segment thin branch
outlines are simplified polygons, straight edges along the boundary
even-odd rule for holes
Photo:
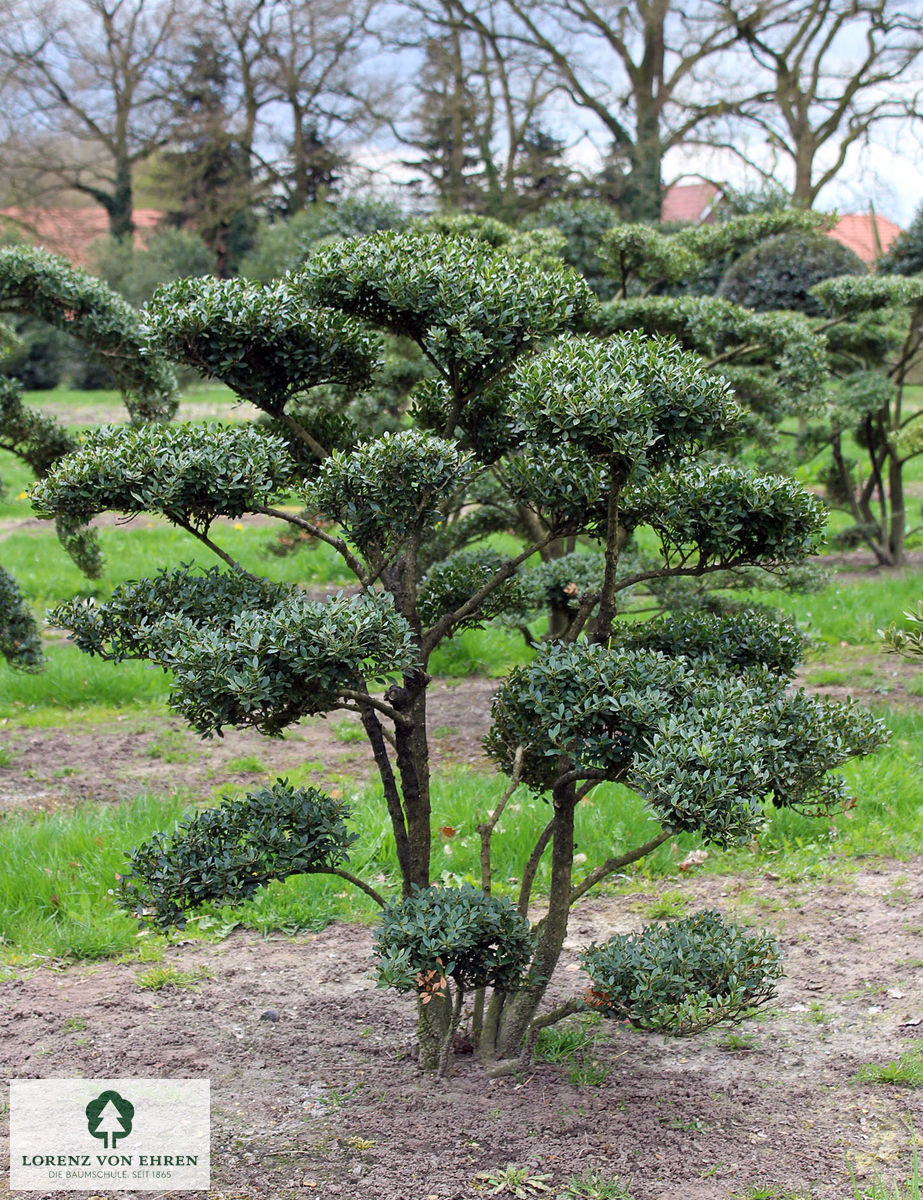
[[[373,901],[381,907],[385,907],[386,902],[383,896],[374,888],[358,877],[347,871],[341,868],[334,868],[321,873],[336,875],[357,887],[370,897]]]
[[[313,535],[336,550],[341,556],[365,588],[369,586],[371,581],[363,565],[344,540],[331,535],[318,526],[302,517],[268,506],[253,506],[250,511],[283,520]]]
[[[323,460],[329,457],[329,451],[303,426],[288,414],[283,411],[273,416],[287,427],[298,440],[302,441],[316,456]]]
[[[452,613],[445,614],[424,634],[422,645],[424,661],[439,642],[463,619],[477,610],[485,598],[504,582],[513,575],[519,566],[535,553],[539,552],[559,536],[558,531],[551,531],[499,568],[468,600]]]
[[[582,998],[571,998],[542,1016],[534,1019],[529,1026],[520,1054],[516,1059],[502,1063],[492,1069],[488,1074],[491,1079],[518,1072],[526,1068],[531,1060],[540,1031],[579,1011],[585,1006]]]
[[[554,820],[552,817],[541,833],[524,868],[518,903],[518,914],[523,917],[527,916],[532,889],[539,864],[552,835],[554,827]]]
[[[530,1034],[533,1030],[536,1034],[542,1029],[552,1025],[580,1010],[584,1006],[581,998],[571,998],[542,1016],[534,1018],[530,1026]]]
[[[368,703],[362,708],[362,721],[371,746],[382,784],[395,841],[395,846],[402,877],[404,899],[410,894],[410,880],[412,876],[411,853],[407,825],[400,794],[385,744],[383,728],[374,710]]]
[[[644,857],[675,835],[669,831],[664,831],[643,845],[618,857],[612,857],[589,873],[576,885],[571,890],[569,902],[571,906],[593,886],[612,873]]]
[[[448,1026],[439,1056],[438,1075],[442,1079],[447,1073],[454,1039],[460,1020],[464,994],[464,990],[460,981],[455,978],[454,985],[455,994]]]
[[[177,521],[176,524],[205,545],[214,553],[231,567],[245,576],[252,579],[259,578],[247,570],[225,550],[210,539],[206,533],[185,521]]]
[[[565,643],[572,643],[576,641],[592,614],[594,608],[599,601],[602,594],[598,591],[585,593],[581,598],[577,612],[561,640]]]
[[[492,874],[491,859],[491,840],[495,829],[509,800],[520,784],[525,749],[520,745],[516,749],[509,783],[488,821],[475,826],[480,838],[480,859],[482,883],[482,890],[490,895]]]
[[[368,693],[340,687],[339,694],[349,699],[356,700],[360,706],[370,706],[397,723],[408,725],[412,723],[411,718],[389,705],[384,701],[379,700]]]

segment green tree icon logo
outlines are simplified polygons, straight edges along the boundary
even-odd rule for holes
[[[131,1132],[134,1113],[134,1106],[115,1091],[109,1090],[103,1092],[86,1106],[86,1114],[90,1135],[103,1139],[105,1149],[115,1149],[117,1140],[127,1137]]]

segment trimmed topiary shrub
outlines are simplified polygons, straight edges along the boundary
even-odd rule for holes
[[[769,239],[748,251],[735,261],[725,274],[719,289],[720,296],[744,307],[761,312],[773,310],[794,310],[813,316],[823,315],[824,309],[817,299],[809,294],[814,285],[834,276],[867,274],[867,269],[858,255],[841,243],[823,234],[791,231]]]
[[[208,575],[185,569],[123,586],[106,604],[64,604],[52,616],[85,650],[108,658],[143,658],[171,673],[173,706],[203,735],[249,726],[273,736],[305,717],[343,710],[359,715],[378,771],[398,864],[393,879],[351,880],[380,905],[379,981],[418,999],[420,1066],[446,1072],[466,996],[471,1000],[470,1044],[481,1059],[515,1069],[543,1028],[587,1004],[581,993],[547,1010],[544,995],[563,951],[572,907],[595,886],[685,831],[721,847],[749,841],[765,822],[765,805],[829,815],[849,800],[837,768],[879,746],[887,735],[876,717],[790,688],[801,640],[791,626],[756,612],[640,624],[625,599],[639,585],[796,566],[815,550],[825,522],[822,507],[792,481],[718,463],[715,456],[738,436],[742,414],[726,379],[668,337],[621,331],[601,337],[575,333],[592,321],[596,299],[572,269],[476,237],[414,231],[331,243],[280,288],[189,282],[163,289],[152,300],[149,326],[180,361],[203,363],[285,428],[287,436],[237,425],[104,429],[54,466],[32,495],[43,517],[83,518],[102,511],[158,513],[214,549],[228,570]],[[458,632],[539,598],[554,604],[561,624],[497,689],[485,750],[510,783],[493,807],[476,814],[480,876],[443,888],[434,843],[428,695],[435,651]],[[167,926],[206,900],[237,900],[252,887],[300,870],[345,873],[348,815],[318,793],[306,805],[287,794],[227,804],[212,818],[200,814],[135,851],[126,901],[141,896],[145,918]],[[716,920],[610,946],[588,974],[615,1014],[687,1032],[742,1013],[770,994],[779,967],[773,946]],[[338,448],[329,443],[305,391],[374,369],[369,327],[413,341],[432,373],[414,392],[405,427]],[[313,601],[305,591],[254,580],[222,545],[220,518],[259,513],[327,543],[355,577],[354,594]],[[621,284],[645,270],[682,271],[767,223],[749,218],[673,242],[637,229],[606,235]],[[614,827],[611,845],[591,863],[576,853],[578,810],[602,782],[625,784],[643,801],[652,823],[642,842]],[[525,807],[510,801],[521,785],[543,798],[545,825],[519,826],[526,845],[515,878],[501,879],[492,864],[492,838]],[[631,965],[637,947],[662,974],[648,1014],[632,1000]],[[484,546],[484,519],[527,529],[522,544]],[[530,584],[531,563],[552,547],[571,550],[599,546],[588,563],[565,552]],[[649,565],[626,549],[642,527],[651,548]],[[533,895],[541,871],[548,894]],[[321,835],[303,847],[304,829]]]
[[[638,933],[616,936],[603,945],[592,945],[582,954],[582,962],[593,984],[586,997],[587,1005],[607,1017],[630,1022],[635,1027],[671,1036],[690,1036],[723,1021],[740,1016],[771,999],[774,983],[782,973],[780,948],[773,938],[763,933],[748,933],[713,910],[689,917],[647,926]]]
[[[878,274],[901,275],[908,276],[923,273],[923,204],[917,210],[911,224],[898,235],[887,251],[879,260],[876,267]]]

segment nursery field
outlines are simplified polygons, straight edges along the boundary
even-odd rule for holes
[[[876,570],[862,550],[828,555],[826,585],[806,595],[758,594],[794,614],[813,640],[798,682],[816,693],[859,700],[887,721],[890,745],[846,771],[857,805],[829,822],[775,811],[751,845],[702,855],[699,839],[684,834],[577,905],[552,998],[580,992],[579,948],[649,922],[712,908],[775,932],[785,952],[785,976],[771,1005],[746,1024],[687,1041],[650,1036],[579,1014],[543,1033],[530,1071],[494,1079],[464,1054],[447,1080],[424,1079],[409,1055],[416,1013],[410,999],[376,989],[369,973],[375,905],[334,876],[302,877],[271,886],[240,908],[209,907],[171,939],[143,931],[114,905],[110,890],[130,848],[192,809],[283,776],[349,798],[358,835],[350,866],[385,892],[399,878],[384,807],[360,723],[348,712],[304,721],[277,740],[240,732],[203,742],[169,709],[167,677],[140,664],[91,661],[49,628],[46,672],[27,676],[0,665],[0,1052],[7,1076],[206,1076],[212,1080],[212,1200],[314,1195],[372,1200],[464,1200],[487,1195],[627,1200],[919,1200],[916,1154],[923,1117],[923,669],[882,652],[878,632],[923,598],[923,549],[900,571]],[[430,709],[441,878],[454,884],[477,876],[480,821],[502,790],[481,749],[497,679],[532,653],[517,629],[468,630],[435,654]],[[78,593],[104,598],[115,584],[181,562],[212,563],[202,545],[158,520],[98,521],[106,569],[97,582],[83,578],[27,504],[27,474],[3,454],[0,554],[37,613]],[[279,580],[298,580],[320,597],[349,584],[335,554],[322,545],[280,557],[269,525],[249,519],[216,524],[215,537],[247,568]],[[656,827],[629,791],[606,784],[581,805],[576,841],[588,864],[649,838]],[[547,818],[544,805],[524,788],[514,794],[494,843],[494,889],[513,896],[520,866]],[[115,393],[44,396],[41,407],[75,428],[124,417]],[[252,415],[219,388],[188,395],[180,416],[224,421]],[[910,479],[913,508],[923,505],[923,480]],[[543,864],[536,890],[549,885]]]

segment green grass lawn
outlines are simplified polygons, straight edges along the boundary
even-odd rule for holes
[[[111,895],[116,873],[125,870],[126,853],[156,830],[171,829],[189,805],[182,796],[159,798],[144,796],[120,805],[95,805],[48,814],[8,814],[0,823],[0,962],[21,963],[44,957],[88,958],[135,952],[139,944],[137,923],[117,908]],[[923,797],[915,783],[923,769],[923,714],[884,713],[894,734],[891,744],[870,760],[849,765],[846,774],[858,803],[853,810],[832,820],[810,819],[788,811],[769,811],[765,830],[753,844],[726,852],[711,848],[705,871],[740,873],[768,868],[784,878],[844,874],[857,856],[908,857],[923,852]],[[223,935],[236,924],[263,932],[316,928],[334,920],[374,920],[377,909],[365,896],[336,877],[304,876],[265,888],[253,901],[234,909],[207,906],[184,934]],[[435,778],[433,875],[445,883],[480,882],[477,825],[496,802],[505,782],[498,777],[461,770]],[[621,786],[600,786],[579,808],[576,841],[588,870],[613,853],[644,843],[658,830],[636,795]],[[350,855],[350,869],[383,889],[397,889],[398,874],[386,810],[380,791],[370,786],[348,797],[354,814],[349,825],[360,836]],[[524,862],[549,815],[548,803],[521,787],[513,796],[496,832],[493,848],[494,888],[515,898]],[[685,834],[632,867],[609,887],[618,889],[677,874],[677,862],[702,841]],[[298,785],[316,782],[313,766],[289,774]],[[548,890],[547,854],[536,878],[536,893]]]

